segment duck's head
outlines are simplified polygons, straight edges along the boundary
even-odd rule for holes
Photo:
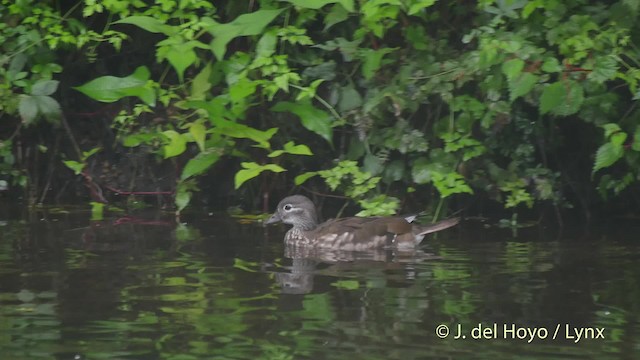
[[[301,195],[295,195],[284,198],[278,205],[276,211],[264,224],[271,224],[281,222],[303,230],[313,230],[318,224],[318,219],[316,209],[314,203],[306,197]]]

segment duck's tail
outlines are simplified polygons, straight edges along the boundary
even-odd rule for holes
[[[414,225],[413,231],[416,237],[417,242],[420,243],[425,235],[447,229],[456,225],[460,222],[460,217],[455,217],[457,218],[446,219],[433,224],[427,225]]]

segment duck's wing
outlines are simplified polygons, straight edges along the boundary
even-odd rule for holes
[[[404,218],[398,217],[384,217],[370,218],[351,217],[339,219],[331,220],[321,224],[314,230],[312,235],[316,240],[316,246],[325,248],[360,251],[391,246],[398,235],[407,234],[412,234],[412,226]]]

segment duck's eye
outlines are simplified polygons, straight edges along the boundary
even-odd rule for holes
[[[287,211],[291,211],[293,208],[293,206],[289,204],[287,204],[283,206],[283,210],[289,212]]]

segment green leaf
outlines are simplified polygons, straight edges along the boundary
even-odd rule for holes
[[[507,193],[507,197],[504,205],[506,209],[507,208],[512,208],[517,206],[523,203],[528,207],[532,207],[534,200],[532,196],[526,189],[526,183],[521,178],[516,180],[504,182],[499,188],[502,191]]]
[[[385,183],[389,184],[395,181],[400,181],[404,176],[406,171],[405,169],[405,165],[404,161],[400,160],[392,160],[389,164],[385,166],[384,171],[382,177]]]
[[[14,80],[14,76],[22,71],[30,57],[23,52],[16,52],[12,54],[12,58],[8,68],[7,75]]]
[[[337,4],[332,7],[328,14],[323,19],[324,23],[324,27],[323,32],[325,32],[335,25],[348,19],[350,13],[342,6]]]
[[[307,67],[303,72],[303,76],[309,78],[313,78],[322,79],[328,81],[332,81],[336,76],[337,71],[336,68],[336,62],[332,60],[313,66]]]
[[[294,180],[295,185],[298,186],[302,184],[312,177],[318,175],[318,172],[306,172],[295,177]]]
[[[62,115],[62,111],[59,103],[53,98],[49,96],[33,96],[39,113],[43,115],[46,119],[53,123],[57,124]]]
[[[63,160],[63,163],[70,169],[74,171],[75,175],[79,175],[83,170],[86,164],[82,162],[78,162],[73,160]]]
[[[19,105],[19,111],[22,121],[25,125],[29,125],[33,123],[37,117],[38,113],[38,109],[36,101],[34,96],[25,95],[21,95]]]
[[[619,160],[623,156],[624,152],[624,147],[616,145],[610,142],[608,142],[599,147],[597,151],[593,169],[591,174],[593,174],[599,170],[608,167],[612,165]]]
[[[278,165],[274,164],[260,165],[254,162],[244,162],[240,164],[244,169],[238,171],[235,176],[235,189],[237,189],[245,182],[251,179],[256,177],[264,171],[270,171],[278,173],[286,170]]]
[[[143,143],[146,144],[150,144],[160,137],[155,133],[139,133],[135,134],[127,135],[123,140],[123,146],[128,147],[136,147]]]
[[[255,93],[257,86],[257,82],[250,80],[246,78],[243,78],[238,81],[229,87],[229,96],[231,100],[237,102],[245,99],[249,96]]]
[[[183,210],[189,204],[192,197],[192,192],[190,187],[185,184],[181,183],[177,186],[174,202],[177,208],[178,213]]]
[[[309,147],[303,144],[297,145],[292,141],[290,141],[284,145],[284,150],[288,153],[296,155],[313,155],[313,154],[309,148]]]
[[[556,115],[565,116],[576,113],[580,108],[584,99],[584,91],[581,85],[573,81],[561,81],[549,85],[544,88],[540,101],[540,112],[543,114],[550,112]]]
[[[327,51],[340,51],[341,56],[342,55],[345,62],[351,62],[354,58],[361,48],[362,39],[357,39],[353,41],[349,41],[345,38],[339,37],[334,40],[330,40],[324,44],[317,44],[312,47],[317,48]]]
[[[155,92],[148,84],[150,73],[146,67],[142,66],[136,69],[132,74],[126,77],[105,76],[94,79],[85,84],[73,88],[79,91],[95,100],[103,102],[114,102],[124,97],[131,96],[135,96],[139,98],[148,105],[154,106],[156,97]]]
[[[352,0],[278,0],[282,2],[287,2],[292,4],[299,8],[312,9],[319,9],[323,7],[328,4],[337,3],[341,4],[347,11],[351,12],[355,12],[354,1]]]
[[[613,133],[610,139],[610,142],[615,146],[617,146],[622,147],[625,142],[627,138],[627,134],[623,132]]]
[[[554,57],[546,57],[544,61],[541,68],[544,72],[553,73],[561,72],[562,71],[562,67],[558,60]]]
[[[212,65],[207,63],[202,69],[193,79],[191,86],[191,92],[189,96],[189,100],[205,100],[207,92],[211,89],[212,85],[210,81],[210,77],[212,73]]]
[[[372,79],[375,74],[382,64],[382,60],[385,55],[390,53],[397,49],[393,48],[382,48],[377,50],[369,49],[362,49],[363,58],[362,73],[366,80]]]
[[[473,194],[473,190],[469,187],[462,175],[456,172],[452,172],[442,173],[435,171],[431,173],[433,183],[443,199],[457,193],[466,193]]]
[[[604,137],[607,141],[614,133],[621,132],[622,130],[618,124],[614,123],[606,123],[608,124],[603,124],[602,127],[605,130]]]
[[[205,150],[206,129],[205,126],[200,123],[192,123],[189,129],[190,134],[193,136],[194,140],[198,146],[201,152]]]
[[[300,81],[300,78],[298,74],[294,72],[289,72],[278,76],[273,79],[273,83],[280,89],[284,90],[286,92],[290,91],[289,90],[289,84],[294,84]],[[270,100],[272,97],[271,95]]]
[[[212,131],[221,135],[236,138],[247,138],[256,142],[262,148],[269,149],[270,147],[269,141],[274,134],[278,131],[278,128],[273,128],[263,131],[253,128],[243,124],[237,123],[219,118],[212,118],[212,122],[215,126]]]
[[[426,8],[431,6],[435,4],[436,0],[414,0],[410,6],[408,12],[407,10],[408,15],[414,15],[420,12]]]
[[[296,145],[292,140],[284,145],[283,150],[276,150],[267,155],[271,158],[282,155],[283,153],[287,153],[295,155],[314,155],[311,151],[308,146],[302,144]]]
[[[349,84],[341,89],[340,94],[340,98],[338,104],[338,110],[342,113],[358,108],[362,105],[363,101],[361,96],[357,90],[352,86],[354,85]]]
[[[459,158],[451,153],[448,153],[441,149],[434,149],[429,152],[429,157],[420,157],[413,162],[411,169],[411,175],[414,182],[418,184],[425,184],[433,181],[433,174],[437,172],[444,174],[450,172],[452,168],[455,168],[456,164],[459,160]]]
[[[40,80],[34,84],[31,91],[31,95],[44,95],[44,96],[53,94],[58,88],[59,81],[53,80]]]
[[[372,32],[377,38],[383,38],[385,32],[392,26],[388,23],[394,24],[399,17],[400,12],[403,6],[403,1],[397,0],[383,0],[381,1],[365,1],[360,3],[361,23],[364,28]]]
[[[95,221],[100,221],[104,219],[104,210],[105,204],[103,203],[93,201],[89,204],[91,204],[91,216],[90,220]]]
[[[405,36],[407,43],[411,45],[414,49],[419,50],[429,50],[429,44],[431,40],[427,34],[426,30],[423,26],[417,25],[410,25],[405,28]]]
[[[276,50],[277,40],[278,40],[277,35],[276,29],[265,32],[258,42],[256,46],[256,58],[261,57],[271,57]]]
[[[524,60],[518,58],[514,58],[503,63],[502,66],[502,71],[505,76],[510,80],[516,77],[521,74],[525,64]]]
[[[513,101],[519,97],[523,96],[529,93],[533,88],[536,84],[538,80],[538,76],[528,72],[525,72],[514,78],[511,78],[508,82],[510,94],[510,101],[514,102]]]
[[[210,149],[206,151],[201,152],[187,162],[182,172],[180,179],[184,180],[193,176],[199,175],[205,172],[219,160],[220,156],[220,151],[217,149]]]
[[[83,151],[82,154],[82,159],[85,160],[102,150],[103,149],[99,147],[95,147],[87,151]]]
[[[596,57],[595,63],[592,71],[588,74],[588,78],[597,82],[598,83],[604,83],[604,82],[615,78],[618,71],[618,62],[614,55],[607,55],[605,56],[600,56]]]
[[[271,108],[272,111],[281,112],[287,111],[297,115],[300,119],[303,126],[307,129],[319,135],[332,144],[332,119],[329,114],[314,107],[309,103],[279,102]]]
[[[527,19],[536,9],[541,8],[545,8],[545,4],[546,4],[545,0],[532,0],[527,2],[522,11],[522,18]]]
[[[153,17],[145,16],[131,16],[114,22],[114,24],[129,24],[137,26],[147,31],[154,33],[162,33],[169,36],[177,34],[180,28],[168,25],[161,21]]]
[[[584,101],[584,89],[582,85],[574,81],[568,81],[568,86],[563,87],[565,90],[562,105],[554,109],[552,109],[552,113],[562,116],[566,116],[571,115],[577,113],[580,109]]]
[[[384,163],[376,156],[372,154],[367,154],[364,159],[363,164],[363,171],[368,173],[374,176],[379,175],[384,169]]]
[[[271,158],[277,157],[285,153],[285,151],[283,150],[276,150],[266,155]]]
[[[21,95],[18,107],[19,113],[24,124],[28,126],[32,124],[37,119],[38,115],[41,115],[51,122],[57,124],[62,115],[61,107],[57,101],[50,96],[38,95]]]
[[[383,194],[360,200],[357,200],[358,204],[364,209],[354,215],[360,217],[381,216],[391,216],[396,214],[399,207],[400,203],[399,199]]]
[[[184,71],[190,66],[194,64],[198,59],[194,49],[199,42],[194,41],[190,41],[188,42],[183,42],[173,43],[168,46],[164,46],[158,49],[159,58],[166,58],[172,66],[178,75],[180,82],[183,82]],[[160,46],[163,42],[157,44]],[[180,41],[184,41],[180,37]],[[174,39],[166,39],[170,41]]]
[[[632,149],[635,151],[640,151],[640,125],[637,125],[633,136]]]
[[[231,22],[224,24],[220,24],[209,18],[209,23],[203,27],[212,34],[214,38],[210,45],[213,52],[217,59],[222,60],[225,56],[227,44],[236,37],[245,36],[259,35],[263,33],[265,27],[275,19],[284,9],[276,10],[259,10],[255,12],[241,15]]]
[[[164,159],[180,155],[186,150],[186,145],[187,141],[183,135],[173,130],[167,130],[162,132],[167,138],[170,142],[163,146],[164,154]]]
[[[430,163],[427,158],[422,157],[415,161],[411,169],[411,173],[413,181],[418,184],[425,184],[431,182],[431,178],[432,168],[430,167]]]

